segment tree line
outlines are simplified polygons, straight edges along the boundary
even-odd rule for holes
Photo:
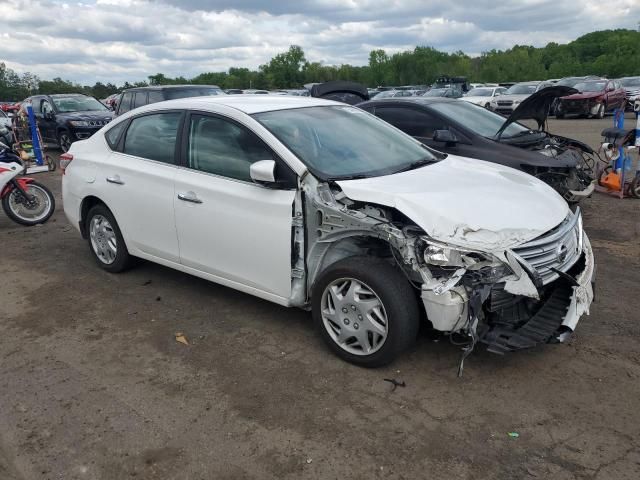
[[[473,58],[461,51],[448,53],[426,46],[417,46],[412,50],[390,54],[381,49],[370,51],[368,65],[356,66],[345,64],[337,66],[307,61],[302,47],[293,45],[285,52],[278,54],[256,70],[233,67],[224,72],[205,72],[192,78],[178,77],[172,78],[160,73],[148,76],[148,81],[119,84],[97,82],[92,86],[85,86],[58,78],[43,81],[29,71],[20,75],[0,63],[0,100],[20,100],[35,93],[84,93],[101,99],[127,88],[150,85],[191,84],[214,84],[224,88],[257,88],[261,89],[298,88],[307,83],[335,80],[350,80],[370,86],[391,85],[430,84],[440,75],[463,76],[474,82],[495,82],[539,80],[569,76],[598,75],[614,78],[625,76],[640,75],[640,32],[624,29],[592,32],[566,44],[550,43],[540,48],[516,45],[508,50],[491,50]]]

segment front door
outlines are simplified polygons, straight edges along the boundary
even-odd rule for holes
[[[178,171],[175,184],[175,216],[180,248],[180,257],[183,265],[225,280],[227,284],[245,290],[249,288],[285,299],[291,295],[291,254],[292,212],[295,190],[270,189],[253,183],[249,174],[249,166],[256,161],[272,159],[279,161],[269,147],[245,127],[225,117],[193,113],[185,125],[185,166]]]

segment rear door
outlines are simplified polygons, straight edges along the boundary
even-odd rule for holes
[[[292,214],[295,190],[267,188],[252,182],[249,173],[250,164],[262,160],[281,162],[268,146],[246,127],[227,117],[206,113],[191,113],[185,124],[183,136],[185,166],[178,173],[175,185],[175,213],[180,249],[181,262],[186,266],[227,281],[222,283],[247,291],[246,287],[275,296],[285,300],[291,295],[291,270]]]
[[[184,116],[183,111],[163,111],[140,115],[131,119],[125,130],[111,141],[117,142],[112,153],[102,165],[96,181],[107,205],[112,211],[120,227],[130,252],[134,254],[140,252],[146,255],[176,263],[179,262],[178,242],[174,220],[174,181],[177,169],[177,140]],[[109,139],[109,130],[106,135]]]

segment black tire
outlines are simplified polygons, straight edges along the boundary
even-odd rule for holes
[[[86,216],[85,223],[89,248],[97,264],[103,269],[112,273],[117,273],[125,271],[133,265],[133,260],[129,253],[118,225],[113,215],[107,207],[103,204],[98,204],[91,208]],[[94,243],[92,240],[91,224],[93,219],[99,216],[105,218],[108,222],[111,230],[115,236],[116,244],[116,251],[115,258],[110,264],[102,259],[94,248]]]
[[[339,357],[353,364],[370,368],[383,366],[391,362],[414,342],[418,333],[420,315],[417,300],[411,286],[401,271],[384,260],[375,257],[359,256],[339,261],[328,267],[316,281],[312,291],[312,314],[315,325],[326,344]],[[380,348],[371,354],[354,354],[347,351],[335,342],[325,327],[322,314],[322,300],[325,289],[335,281],[346,278],[354,279],[365,284],[376,294],[383,306],[387,319],[387,336]]]
[[[2,207],[7,216],[16,223],[27,226],[33,226],[45,223],[53,214],[55,210],[55,199],[51,191],[47,187],[40,183],[32,180],[27,186],[27,193],[30,193],[30,187],[40,189],[42,194],[46,196],[48,201],[49,207],[45,214],[39,218],[35,219],[29,219],[22,217],[13,211],[11,203],[11,200],[17,196],[23,197],[19,190],[15,189],[4,197],[2,199]]]
[[[67,152],[73,142],[72,137],[69,131],[65,129],[58,131],[57,141],[58,139],[58,145],[60,149],[63,153]]]
[[[606,108],[604,104],[600,104],[598,111],[595,116],[595,118],[599,119],[603,119],[605,115]]]
[[[44,162],[48,167],[48,172],[52,172],[56,170],[57,166],[56,160],[52,157],[48,155],[45,155],[45,162]]]

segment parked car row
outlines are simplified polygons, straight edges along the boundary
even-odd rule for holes
[[[131,266],[132,257],[140,257],[287,306],[309,309],[323,341],[341,358],[368,368],[389,363],[414,341],[421,321],[445,335],[458,335],[467,355],[480,344],[498,354],[567,340],[593,300],[594,258],[579,209],[572,211],[562,197],[535,174],[467,156],[492,150],[497,158],[512,156],[528,166],[547,157],[517,142],[554,144],[548,156],[563,168],[571,141],[534,131],[471,103],[443,98],[393,98],[369,101],[359,108],[322,98],[255,95],[217,95],[149,104],[125,112],[88,139],[76,142],[60,159],[65,215],[84,237],[97,264],[107,272],[120,272]],[[342,85],[334,95],[352,100],[360,94],[351,85]],[[327,85],[314,87],[311,95],[331,96]],[[553,97],[539,96],[547,108]]]

